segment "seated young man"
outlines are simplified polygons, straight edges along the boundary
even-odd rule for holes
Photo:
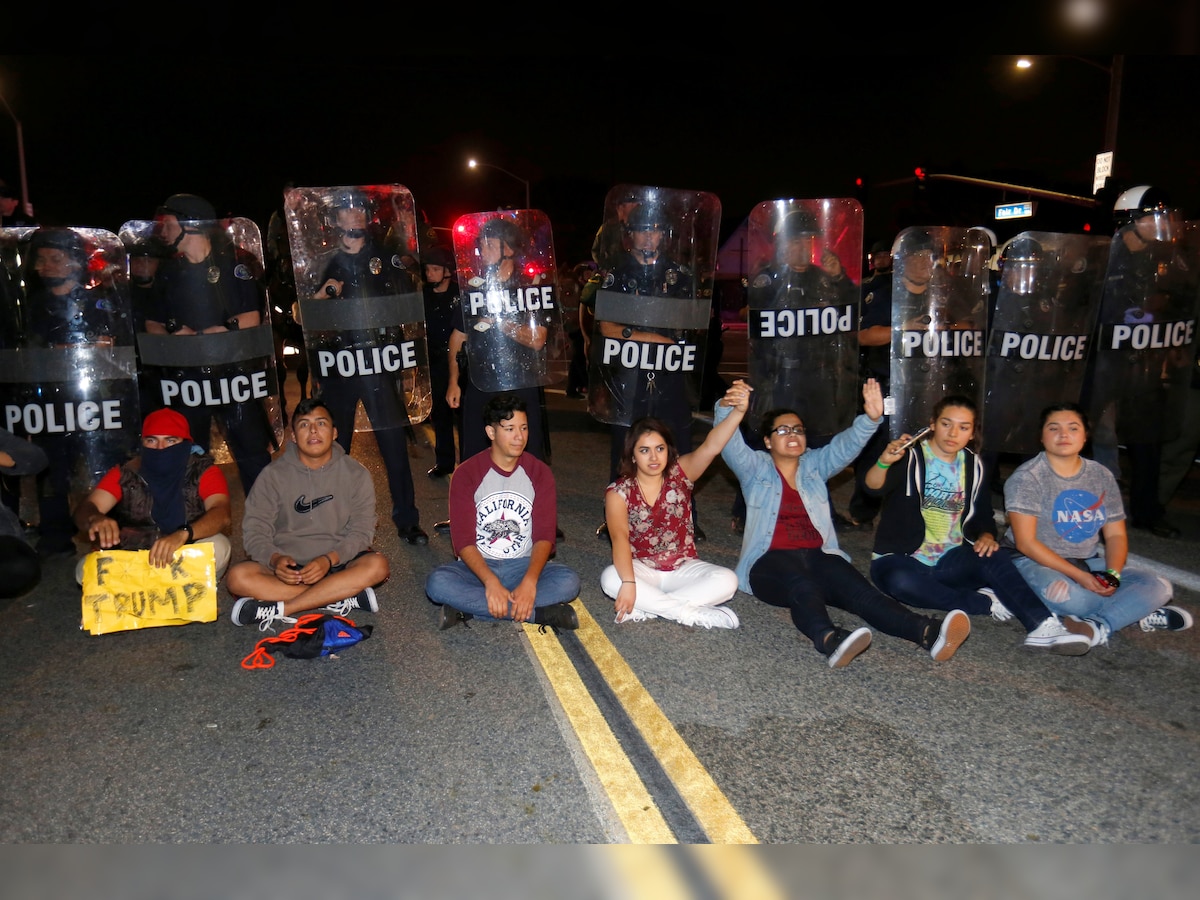
[[[230,562],[231,543],[223,532],[231,521],[229,490],[225,476],[209,454],[194,445],[186,417],[171,408],[164,408],[146,415],[142,430],[142,449],[137,457],[108,471],[72,514],[76,525],[92,540],[94,549],[149,550],[149,563],[157,568],[167,567],[184,544],[210,542],[213,546],[218,580]],[[76,567],[76,582],[83,583],[84,559]]]
[[[449,497],[451,538],[458,561],[437,567],[427,578],[426,593],[433,602],[441,605],[439,625],[442,630],[475,617],[487,621],[506,619],[568,629],[578,628],[578,617],[569,604],[579,595],[580,579],[572,569],[549,560],[554,547],[557,513],[555,480],[548,465],[524,451],[530,435],[524,400],[513,394],[496,394],[484,405],[483,416],[490,447],[462,462],[452,476]]]
[[[230,568],[226,585],[237,598],[230,618],[237,626],[256,624],[265,632],[276,623],[294,621],[297,614],[321,608],[345,616],[351,609],[379,610],[374,588],[390,576],[387,558],[370,548],[376,525],[375,489],[369,472],[336,443],[337,432],[328,409],[318,396],[299,402],[291,417],[292,440],[283,454],[262,471],[246,500],[242,538],[248,560]]]

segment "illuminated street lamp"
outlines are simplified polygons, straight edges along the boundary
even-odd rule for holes
[[[1062,55],[1053,55],[1048,58],[1062,58],[1080,62],[1106,73],[1109,77],[1109,90],[1103,151],[1111,152],[1115,155],[1123,72],[1124,55],[1113,55],[1111,65],[1105,65],[1095,60],[1080,56]],[[1016,67],[1021,70],[1029,69],[1034,65],[1033,58],[1023,57],[1016,60]]]
[[[525,209],[531,209],[530,196],[530,182],[511,172],[496,165],[482,162],[473,158],[468,161],[468,168],[474,169],[480,167],[492,168],[497,170],[522,183],[525,188]]]
[[[32,218],[33,210],[28,190],[22,124],[4,96],[0,91],[0,100],[15,123],[18,153],[18,159],[21,194],[24,205],[24,213]]]

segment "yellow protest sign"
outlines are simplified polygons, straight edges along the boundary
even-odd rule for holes
[[[94,635],[117,631],[215,621],[217,613],[217,582],[214,552],[211,543],[203,542],[182,547],[170,566],[159,568],[149,565],[149,551],[100,550],[85,557],[82,602],[82,629]]]

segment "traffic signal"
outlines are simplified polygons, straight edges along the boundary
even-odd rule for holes
[[[926,179],[927,173],[923,167],[919,166],[915,168],[914,173],[916,180],[916,186],[918,190],[924,190],[926,186]]]

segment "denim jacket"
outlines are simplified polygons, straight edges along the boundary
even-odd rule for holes
[[[749,579],[750,569],[769,548],[773,537],[783,492],[782,479],[769,453],[751,448],[739,433],[733,436],[722,452],[723,459],[738,479],[746,501],[747,515],[740,556],[736,569],[740,590],[752,594]],[[822,551],[850,558],[839,548],[829,506],[826,481],[852,462],[875,432],[882,420],[872,420],[864,414],[856,417],[851,427],[840,433],[826,447],[808,450],[800,457],[797,478],[797,489],[812,522],[822,537]],[[721,406],[719,402],[714,408],[714,422],[718,423],[731,413],[731,408]]]

